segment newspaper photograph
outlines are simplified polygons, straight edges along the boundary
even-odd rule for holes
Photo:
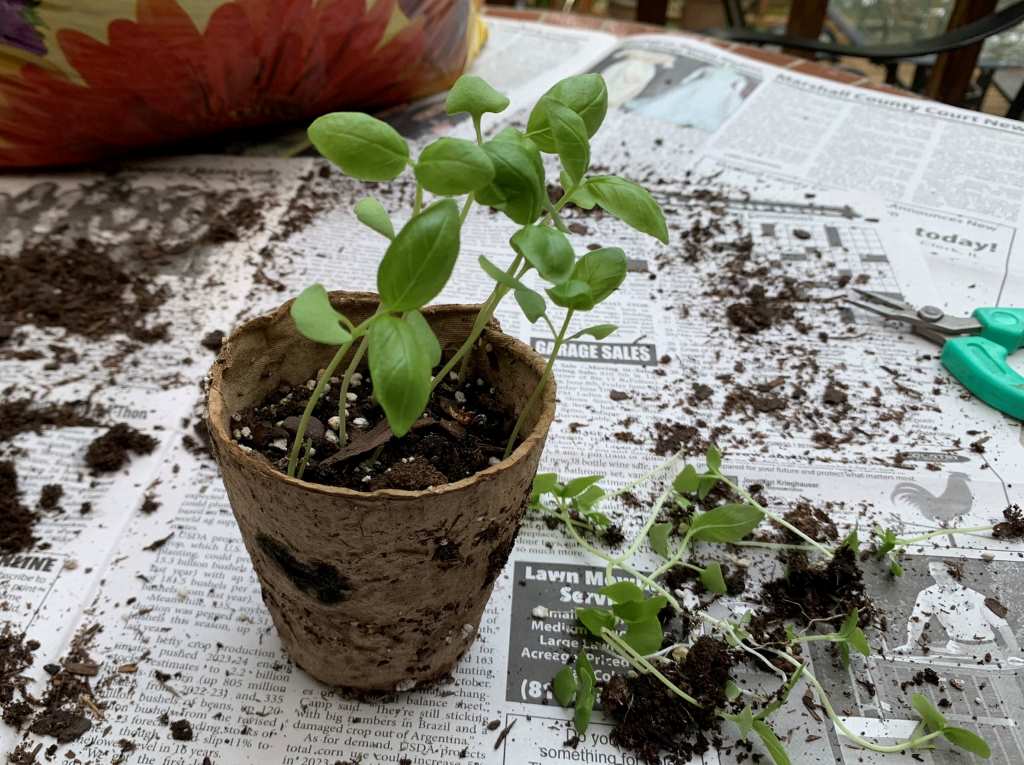
[[[286,651],[210,447],[203,383],[230,332],[320,282],[332,291],[374,292],[387,240],[360,222],[354,207],[368,189],[319,157],[191,156],[132,162],[107,172],[5,175],[0,180],[0,698],[0,751],[10,763],[397,765],[608,763],[1024,763],[1024,490],[1024,432],[1020,421],[977,400],[943,365],[941,345],[861,306],[858,290],[965,318],[978,308],[1013,308],[1024,287],[1021,124],[927,102],[810,78],[683,36],[624,37],[491,18],[488,46],[471,69],[511,98],[505,113],[484,115],[484,137],[526,126],[533,102],[566,75],[601,73],[607,85],[609,110],[592,143],[592,174],[621,176],[647,188],[667,221],[668,245],[635,230],[602,209],[566,204],[560,218],[576,255],[619,246],[628,258],[624,282],[579,325],[616,325],[613,334],[558,340],[555,326],[529,319],[509,297],[494,312],[501,330],[546,357],[556,348],[557,407],[514,546],[503,551],[480,624],[450,675],[421,687],[361,695],[318,682]],[[437,303],[481,303],[495,285],[479,258],[506,272],[516,260],[509,241],[521,226],[478,204],[461,227],[461,254]],[[385,114],[417,152],[439,136],[474,138],[473,121],[447,116],[442,95]],[[597,637],[579,612],[626,613],[655,605],[644,624],[660,638],[652,651],[633,655],[624,616]],[[410,173],[371,189],[399,228],[419,207],[416,179]],[[764,510],[743,535],[694,537],[695,518],[737,506]],[[560,196],[558,156],[544,164],[553,201]],[[416,554],[450,566],[430,540]],[[546,284],[533,269],[521,281],[541,294]],[[579,722],[591,675],[589,724]]]

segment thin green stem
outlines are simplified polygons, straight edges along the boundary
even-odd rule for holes
[[[358,367],[368,347],[368,334],[362,338],[344,374],[339,394],[339,423],[338,440],[339,448],[344,447],[347,442],[347,396],[351,382],[351,378]]]
[[[929,532],[918,536],[907,538],[896,538],[895,543],[899,546],[905,546],[929,540],[936,537],[954,534],[971,535],[978,535],[979,532],[992,532],[993,526],[982,526],[980,527],[954,528],[941,529]]]
[[[558,334],[544,370],[541,377],[520,413],[506,446],[503,459],[507,459],[513,451],[517,439],[527,417],[536,405],[545,388],[552,371],[553,365],[561,348],[570,323],[574,313],[574,309],[568,309],[561,328]]]
[[[616,633],[604,627],[602,634],[605,641],[616,648],[639,671],[651,674],[676,695],[694,706],[701,707],[700,703],[694,698],[679,688],[666,677],[651,663],[624,640]]]
[[[467,195],[464,205],[460,214],[460,224],[464,223],[469,213],[473,203],[474,199],[473,192]]]
[[[785,652],[777,649],[768,649],[796,667],[804,667],[802,675],[815,689],[819,701],[829,718],[844,735],[858,745],[866,749],[881,753],[895,753],[919,747],[943,734],[940,730],[921,736],[915,737],[896,745],[880,745],[861,737],[846,726],[836,713],[823,687],[813,674],[801,663]]]
[[[633,540],[620,557],[620,560],[627,560],[635,556],[657,519],[665,502],[674,491],[670,485],[660,494],[655,503],[644,524]]]
[[[474,127],[476,137],[476,141],[478,145],[483,143],[483,139],[481,123],[481,115],[474,115],[472,119]]]
[[[717,619],[702,611],[698,611],[697,615],[700,619],[731,638],[731,642],[736,645],[745,652],[753,656],[767,667],[771,671],[776,674],[781,676],[783,680],[788,679],[786,673],[776,667],[764,656],[759,651],[745,643],[736,633],[734,628],[729,622]]]
[[[321,376],[311,394],[301,417],[295,436],[289,456],[287,473],[289,477],[295,477],[299,458],[307,427],[311,416],[324,391],[329,380],[351,346],[354,339],[354,337],[340,347]]]
[[[782,550],[815,551],[818,549],[806,544],[794,544],[778,543],[762,542],[754,540],[741,540],[737,541],[729,542],[730,545],[735,546]]]
[[[496,284],[491,293],[479,311],[469,334],[459,348],[431,381],[431,392],[446,377],[459,362],[463,362],[459,376],[460,380],[464,378],[468,365],[471,350],[493,315],[500,302],[509,290],[501,284]],[[523,261],[522,256],[517,256],[506,272],[510,276],[516,273]]]
[[[413,212],[413,217],[419,214],[422,208],[423,202],[423,186],[417,181],[415,192]]]
[[[832,558],[834,554],[831,550],[812,538],[789,522],[783,517],[765,508],[753,498],[751,494],[739,485],[731,481],[716,470],[713,474],[734,492],[740,496],[749,504],[757,508],[768,518],[793,533],[828,558]]]

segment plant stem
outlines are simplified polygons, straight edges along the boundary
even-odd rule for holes
[[[929,540],[936,537],[954,534],[974,535],[980,532],[992,532],[993,526],[984,526],[982,527],[951,528],[936,530],[918,536],[907,538],[897,538],[895,541],[898,546],[905,546]]]
[[[478,145],[483,143],[483,139],[481,125],[481,115],[474,115],[472,119],[474,127],[476,137],[476,141]]]
[[[781,676],[784,681],[788,678],[785,672],[774,666],[769,660],[753,647],[747,645],[736,633],[732,625],[726,621],[717,619],[702,611],[698,611],[697,615],[700,619],[726,635],[743,651],[753,656],[765,665],[772,672]]]
[[[735,546],[770,549],[786,550],[815,551],[818,549],[806,544],[792,544],[778,543],[762,542],[754,540],[737,540],[727,544]]]
[[[295,477],[299,458],[309,420],[316,405],[320,399],[329,380],[352,344],[354,336],[347,342],[340,347],[321,376],[309,398],[300,420],[289,456],[287,473],[289,477]]]
[[[802,664],[786,652],[775,649],[768,649],[796,667],[804,667],[802,675],[814,688],[817,694],[819,702],[834,725],[848,738],[863,748],[880,753],[895,753],[918,747],[942,735],[942,731],[937,731],[921,736],[915,737],[895,745],[880,745],[861,737],[848,728],[837,715],[824,689],[812,673]]]
[[[470,352],[489,321],[501,300],[507,293],[507,288],[500,284],[496,284],[491,294],[483,305],[474,322],[472,329],[464,342],[432,380],[431,385],[431,392],[448,375],[459,361],[463,359],[463,364],[460,379],[464,378]],[[522,264],[522,256],[517,256],[505,273],[513,277]]]
[[[692,705],[699,707],[701,706],[697,700],[679,688],[661,673],[649,661],[633,648],[614,631],[604,628],[602,631],[602,635],[606,642],[618,649],[620,654],[641,673],[650,673],[675,694]]]
[[[636,487],[651,480],[655,477],[667,471],[683,456],[682,450],[676,452],[673,456],[652,470],[638,478],[628,483],[616,490],[607,494],[605,498],[611,498],[619,496],[626,493]]]
[[[467,196],[462,210],[460,214],[460,224],[464,223],[469,213],[473,203],[474,199],[473,193],[467,194]]]
[[[761,511],[766,517],[795,534],[827,558],[833,558],[832,551],[803,532],[778,514],[768,510],[759,503],[743,488],[722,475],[717,469],[713,474],[734,492],[740,496],[749,504]]]
[[[506,446],[503,459],[507,459],[514,448],[518,435],[524,424],[527,417],[534,407],[545,388],[552,371],[553,365],[561,348],[570,323],[574,313],[574,309],[568,309],[560,331],[555,339],[555,343],[541,377],[520,413]]]
[[[339,449],[347,444],[347,397],[352,377],[368,347],[368,334],[362,338],[345,372],[341,384],[339,396],[339,428],[338,439]]]
[[[641,545],[656,521],[661,509],[668,498],[674,491],[673,487],[669,486],[660,494],[647,518],[639,531],[630,544],[620,557],[623,560],[631,558],[637,553]]]
[[[419,214],[422,208],[423,200],[423,187],[418,181],[416,185],[413,212],[413,217]]]

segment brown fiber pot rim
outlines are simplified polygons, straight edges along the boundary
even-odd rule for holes
[[[296,488],[338,498],[383,499],[402,499],[406,500],[436,496],[459,491],[478,481],[487,481],[492,476],[512,468],[527,457],[533,449],[542,447],[555,413],[556,385],[554,375],[549,378],[541,399],[541,411],[529,433],[509,457],[496,464],[458,481],[416,491],[396,489],[383,489],[367,492],[309,482],[289,476],[277,470],[264,458],[248,453],[233,441],[227,426],[232,412],[228,411],[222,390],[223,373],[230,365],[230,351],[233,339],[239,334],[281,320],[281,314],[289,312],[293,298],[270,312],[254,318],[237,327],[226,340],[211,369],[207,401],[208,427],[218,450],[225,450],[224,457],[274,480],[279,480]],[[485,329],[480,338],[500,339],[498,352],[520,356],[536,374],[539,381],[546,363],[545,359],[529,346],[516,338],[494,329],[493,324]],[[447,315],[479,310],[479,305],[455,304],[441,304],[425,307],[422,311],[426,319],[440,319]],[[331,291],[331,304],[363,303],[375,308],[378,298],[374,293]]]

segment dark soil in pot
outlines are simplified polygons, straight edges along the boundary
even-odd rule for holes
[[[336,377],[316,406],[305,435],[312,439],[313,453],[301,478],[310,482],[365,491],[384,489],[419,490],[460,480],[500,462],[516,416],[503,409],[499,391],[485,378],[473,376],[461,383],[451,377],[438,385],[425,411],[409,433],[401,438],[393,438],[382,409],[372,398],[372,380],[364,368],[349,388],[347,440],[343,447],[338,436],[340,380]],[[315,380],[306,384],[282,386],[257,405],[246,409],[233,418],[232,434],[239,443],[261,453],[282,472],[286,472],[289,450]]]

